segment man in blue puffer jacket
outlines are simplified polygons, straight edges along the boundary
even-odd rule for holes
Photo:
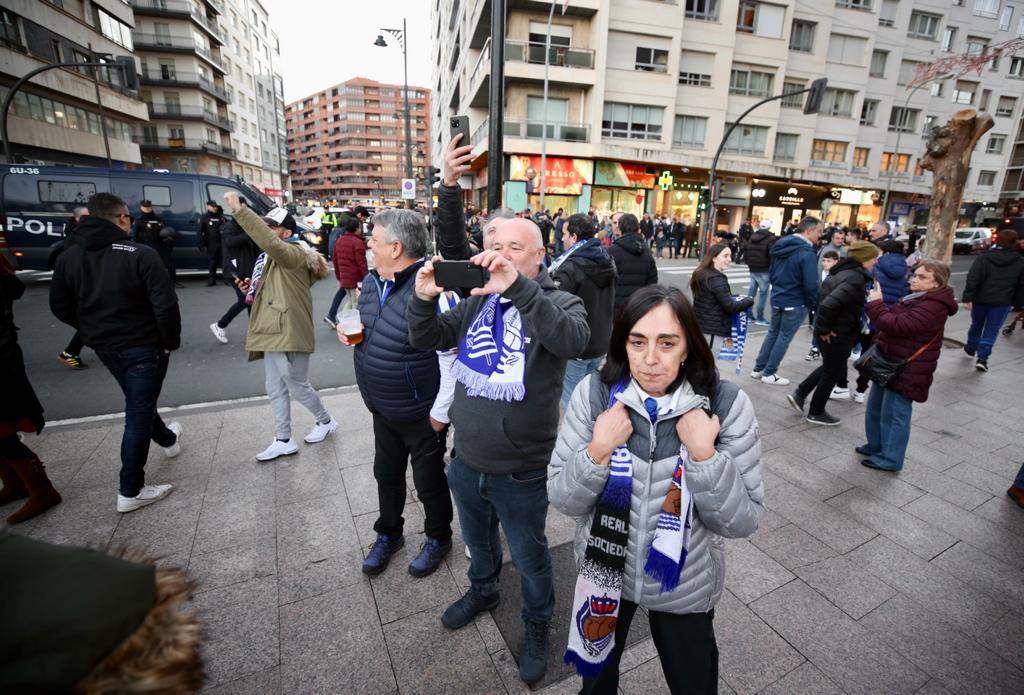
[[[412,210],[390,209],[375,215],[371,247],[375,268],[364,278],[358,306],[363,326],[363,338],[355,347],[354,360],[357,383],[365,404],[372,414],[375,441],[374,474],[378,487],[379,515],[374,527],[377,536],[363,565],[363,572],[374,576],[385,569],[394,553],[404,545],[402,514],[406,503],[406,466],[411,457],[414,484],[425,511],[425,543],[408,568],[411,575],[421,578],[434,572],[451,548],[453,509],[444,468],[445,432],[443,423],[433,424],[429,415],[439,390],[440,377],[437,352],[413,348],[409,343],[406,309],[415,286],[415,275],[423,264],[429,238],[422,218]],[[345,344],[350,344],[339,323],[338,337]]]
[[[822,222],[818,218],[807,216],[800,221],[794,234],[784,237],[772,246],[770,271],[772,315],[770,327],[757,357],[751,377],[761,379],[764,384],[785,385],[790,383],[788,379],[778,376],[776,372],[792,340],[808,311],[816,305],[820,277],[817,270],[816,245],[823,230]]]

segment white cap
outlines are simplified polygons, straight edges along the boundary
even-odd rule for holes
[[[770,229],[772,224],[771,220],[763,219],[759,222],[759,228],[764,230]]]

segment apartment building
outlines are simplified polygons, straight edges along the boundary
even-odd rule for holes
[[[1024,4],[999,0],[772,0],[568,0],[565,15],[558,1],[551,33],[550,93],[546,108],[542,97],[548,1],[506,0],[504,200],[512,208],[538,205],[541,135],[547,130],[546,206],[550,209],[655,212],[695,218],[714,154],[728,127],[761,98],[798,91],[820,76],[830,79],[820,114],[803,115],[803,94],[771,102],[750,113],[727,141],[717,170],[722,178],[717,225],[734,228],[747,216],[773,220],[777,231],[785,221],[809,212],[841,224],[867,224],[883,217],[881,203],[891,177],[888,217],[905,223],[928,204],[932,175],[919,167],[928,129],[968,106],[991,113],[997,126],[980,140],[971,165],[963,212],[967,218],[996,205],[1014,140],[1024,137],[1017,125],[1024,100],[1024,56],[1004,56],[963,77],[937,80],[918,89],[907,88],[917,65],[960,53],[984,54],[992,46],[1024,34]],[[485,205],[487,143],[491,0],[439,0],[432,12],[435,105],[431,141],[437,154],[448,137],[446,115],[468,113],[478,151],[477,174],[463,181],[470,201]]]
[[[382,83],[364,78],[354,78],[289,104],[286,110],[288,141],[288,159],[295,200],[350,202],[355,201],[366,204],[393,203],[401,200],[401,180],[405,175],[405,139],[403,86]],[[420,174],[430,158],[430,93],[427,89],[410,86],[408,90],[414,173]]]
[[[91,166],[107,166],[107,157],[103,134],[104,124],[112,165],[122,167],[140,164],[140,147],[132,141],[134,129],[148,118],[146,104],[123,88],[120,70],[54,68],[35,77],[16,94],[8,115],[9,137],[18,162]],[[76,1],[4,0],[0,13],[0,99],[5,99],[12,84],[29,72],[49,64],[68,62],[93,62],[111,56],[132,55],[132,10],[119,0],[80,0]],[[98,78],[103,118],[97,103],[94,75]]]

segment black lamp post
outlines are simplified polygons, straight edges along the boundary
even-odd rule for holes
[[[412,136],[410,124],[410,111],[408,95],[406,25],[406,21],[404,17],[402,29],[381,28],[380,31],[388,33],[397,39],[402,50],[404,70],[404,89],[403,93],[404,103],[405,144],[405,178],[413,178],[412,153]],[[374,43],[374,46],[381,47],[389,46],[381,32]],[[408,207],[413,207],[413,201],[409,201]]]

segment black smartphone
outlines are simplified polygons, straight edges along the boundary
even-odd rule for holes
[[[461,147],[470,145],[469,118],[465,115],[455,116],[450,117],[450,133],[453,140],[456,135],[461,133],[462,137],[456,146]]]
[[[433,263],[435,278],[435,284],[446,289],[467,289],[484,287],[489,280],[489,270],[468,261],[437,261]]]

